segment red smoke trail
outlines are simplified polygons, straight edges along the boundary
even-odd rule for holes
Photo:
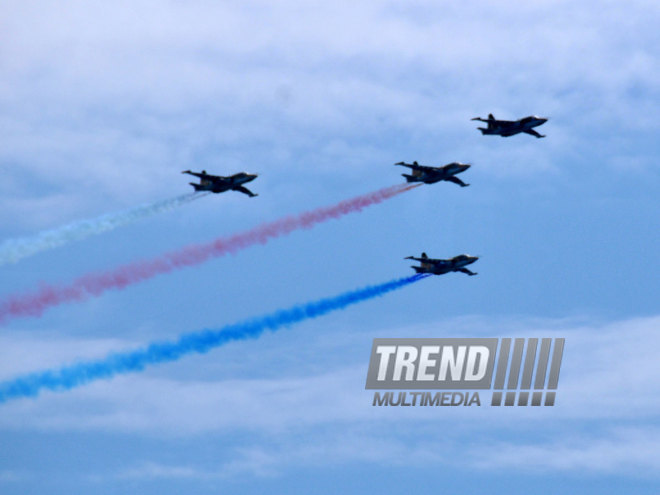
[[[80,301],[92,296],[99,296],[109,289],[121,289],[151,278],[171,271],[205,262],[210,258],[217,257],[236,252],[258,243],[264,244],[270,240],[290,233],[295,230],[309,228],[333,218],[339,218],[350,213],[358,212],[367,207],[379,203],[418,186],[405,184],[385,188],[374,192],[341,202],[333,206],[325,207],[260,225],[253,229],[225,238],[219,238],[210,243],[190,246],[163,255],[155,259],[139,261],[105,272],[88,274],[77,279],[68,286],[42,286],[36,293],[12,296],[0,304],[0,323],[13,317],[28,316],[40,316],[46,308],[73,301]]]

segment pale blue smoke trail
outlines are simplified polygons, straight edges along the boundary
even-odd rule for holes
[[[288,309],[280,310],[265,316],[226,326],[219,329],[210,329],[184,334],[175,341],[151,343],[146,347],[131,351],[111,354],[100,360],[89,361],[50,370],[28,374],[0,383],[0,404],[16,398],[37,396],[41,390],[61,391],[77,387],[92,381],[113,377],[118,374],[142,371],[147,366],[159,363],[177,360],[190,353],[203,353],[232,341],[259,337],[266,330],[275,330],[304,320],[318,317],[330,312],[382,295],[410,284],[428,276],[428,274],[417,274],[411,276],[359,289],[328,298],[295,306]]]
[[[68,243],[84,239],[89,236],[108,231],[158,213],[173,209],[204,196],[209,193],[197,193],[193,192],[173,198],[142,205],[123,211],[106,214],[96,218],[74,222],[55,229],[44,231],[34,236],[15,239],[8,239],[0,244],[0,265],[13,263],[42,251],[58,247]]]

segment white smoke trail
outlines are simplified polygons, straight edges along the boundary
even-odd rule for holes
[[[44,231],[34,236],[7,240],[0,244],[0,265],[13,263],[42,251],[54,248],[120,227],[150,216],[176,208],[204,196],[209,193],[197,193],[193,192],[173,198],[142,205],[123,211],[106,214],[96,218],[74,222],[55,229]]]

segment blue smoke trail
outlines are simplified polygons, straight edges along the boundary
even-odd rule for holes
[[[348,292],[335,296],[277,311],[269,315],[215,329],[183,334],[178,340],[170,342],[157,342],[140,349],[126,352],[111,354],[104,359],[84,362],[56,369],[33,373],[0,383],[0,404],[16,398],[37,396],[44,389],[56,391],[68,390],[96,380],[113,377],[118,374],[142,371],[146,366],[176,360],[190,353],[203,353],[232,341],[259,337],[266,330],[275,331],[282,327],[320,316],[387,293],[413,283],[428,276],[428,274],[415,274],[415,275]]]
[[[83,220],[71,223],[58,228],[42,232],[32,237],[10,239],[0,243],[0,265],[13,263],[42,251],[58,247],[97,234],[117,228],[155,214],[176,208],[206,195],[193,192],[173,198],[142,205],[123,211],[103,215],[95,219]]]

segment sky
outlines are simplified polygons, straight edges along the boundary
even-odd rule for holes
[[[145,493],[408,493],[658,493],[660,466],[659,298],[660,188],[658,149],[660,7],[652,1],[415,1],[399,2],[130,1],[9,2],[0,7],[0,241],[24,238],[74,223],[191,193],[186,168],[225,175],[241,171],[260,174],[249,186],[259,197],[231,193],[211,195],[0,267],[0,301],[50,285],[66,285],[83,276],[246,231],[258,225],[401,183],[401,160],[437,165],[458,161],[473,164],[461,177],[470,188],[443,183],[416,188],[361,211],[128,287],[0,323],[0,380],[94,358],[207,328],[217,328],[299,304],[413,274],[406,256],[450,257],[464,252],[479,256],[476,278],[457,273],[424,279],[387,295],[252,339],[63,392],[49,392],[0,404],[0,493]],[[555,407],[550,408],[376,408],[364,385],[374,337],[559,337],[567,339]],[[508,120],[535,114],[550,118],[539,130],[548,138],[482,136],[470,118],[490,113]]]

